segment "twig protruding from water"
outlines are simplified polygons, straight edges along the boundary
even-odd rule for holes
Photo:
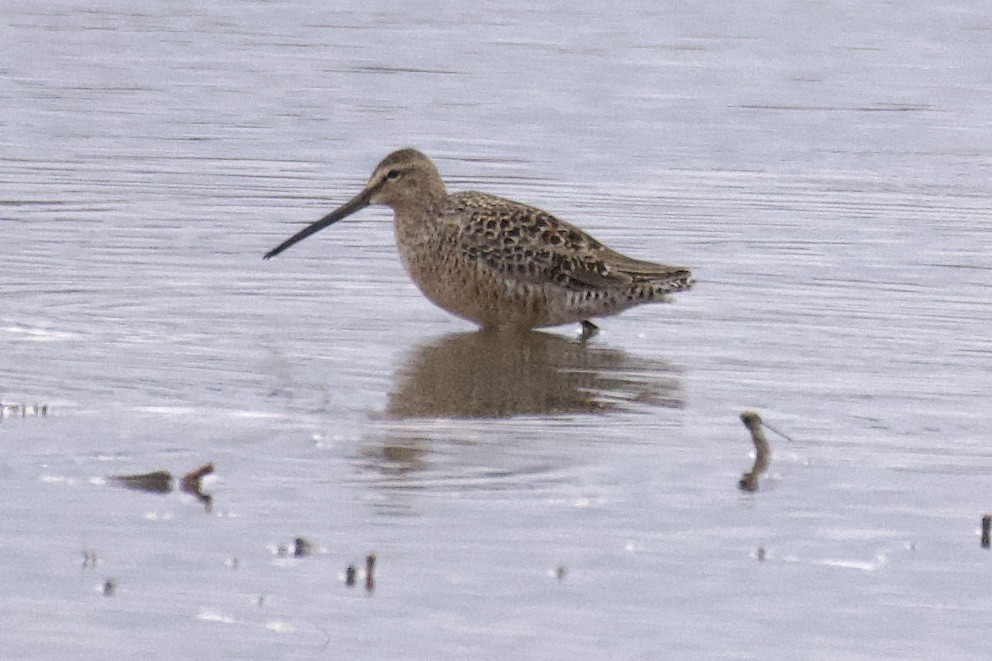
[[[370,553],[366,558],[366,570],[365,585],[366,591],[370,593],[374,591],[375,585],[374,571],[377,557],[374,553]]]
[[[175,479],[169,471],[163,470],[158,470],[147,473],[108,476],[107,480],[111,483],[125,488],[153,493],[168,493],[172,491]],[[214,463],[208,463],[184,475],[180,480],[179,486],[181,490],[194,496],[205,506],[207,513],[211,511],[212,497],[201,490],[201,481],[205,476],[214,472]]]
[[[752,410],[741,411],[740,418],[751,434],[756,453],[754,464],[751,470],[743,474],[738,486],[741,490],[754,492],[758,490],[759,484],[759,476],[768,470],[771,459],[771,450],[762,428],[766,428],[790,442],[794,442],[793,439],[779,431],[762,420],[758,413]]]
[[[743,474],[738,484],[741,490],[753,492],[759,490],[759,476],[767,470],[770,464],[771,458],[770,446],[762,429],[762,420],[756,412],[749,410],[745,410],[739,415],[742,421],[751,434],[756,454],[754,463],[750,471]]]
[[[208,514],[212,509],[212,496],[203,492],[201,482],[204,477],[213,473],[215,469],[213,462],[204,465],[184,475],[180,481],[180,489],[184,492],[193,495],[199,502],[203,504]]]

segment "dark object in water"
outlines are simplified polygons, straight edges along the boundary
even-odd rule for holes
[[[213,473],[215,469],[213,462],[204,465],[190,472],[183,476],[180,482],[180,489],[184,492],[194,496],[199,502],[203,504],[208,514],[212,509],[212,496],[202,492],[201,485],[202,478]]]
[[[982,517],[981,542],[981,547],[986,549],[990,548],[990,533],[992,533],[992,515],[987,514]]]
[[[116,485],[131,489],[155,493],[168,493],[172,491],[173,485],[173,477],[168,471],[162,470],[141,474],[111,476],[107,479]]]
[[[556,577],[559,582],[563,581],[567,574],[567,568],[563,565],[559,565],[556,570]]]
[[[595,324],[587,319],[583,319],[581,322],[581,329],[580,340],[584,342],[589,340],[596,336],[600,331],[599,327]]]
[[[352,564],[347,567],[346,572],[345,583],[347,587],[354,587],[356,583],[356,578],[357,572],[356,567]]]
[[[294,539],[293,554],[294,557],[303,557],[311,555],[314,553],[314,548],[311,542],[301,537],[297,537]]]
[[[764,562],[767,556],[767,550],[762,546],[757,549],[756,554],[756,558],[758,562]]]
[[[367,592],[371,593],[375,587],[374,570],[377,559],[375,553],[370,553],[366,559],[366,567],[365,588]]]
[[[107,481],[125,488],[153,493],[159,493],[164,494],[173,491],[174,478],[169,471],[160,470],[147,473],[110,476]],[[179,488],[184,492],[195,496],[205,507],[207,512],[211,512],[212,502],[212,496],[202,493],[201,486],[202,478],[214,472],[214,463],[208,463],[183,476],[180,481]]]
[[[114,596],[117,587],[117,583],[115,579],[109,578],[104,581],[101,590],[103,595],[109,597]]]
[[[745,410],[739,415],[742,421],[751,433],[756,452],[755,461],[751,471],[743,474],[738,486],[741,490],[753,492],[758,490],[759,482],[759,476],[767,470],[770,464],[771,458],[770,446],[763,432],[763,428],[767,428],[788,441],[792,442],[791,438],[764,422],[756,412],[751,410]]]
[[[757,491],[759,487],[759,476],[767,470],[770,464],[771,456],[770,446],[762,429],[762,421],[759,415],[753,411],[747,410],[740,413],[740,418],[751,434],[756,453],[755,460],[751,470],[743,474],[738,484],[741,490],[752,492]]]

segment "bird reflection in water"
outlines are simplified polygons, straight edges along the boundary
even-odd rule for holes
[[[389,397],[386,414],[394,418],[504,418],[522,415],[548,415],[575,413],[598,413],[642,405],[680,408],[683,403],[682,382],[677,368],[664,361],[632,357],[619,350],[600,347],[552,334],[531,331],[521,334],[480,332],[450,335],[415,350],[397,376],[396,387]]]
[[[679,369],[666,361],[632,356],[622,351],[584,343],[579,340],[541,332],[511,334],[480,332],[449,335],[414,349],[397,372],[385,411],[386,417],[367,438],[358,461],[359,474],[384,496],[377,506],[382,510],[406,510],[407,502],[401,494],[422,489],[450,486],[490,488],[559,479],[553,467],[557,460],[544,454],[530,441],[524,454],[500,442],[489,443],[493,434],[480,432],[478,422],[526,416],[539,419],[505,428],[504,433],[529,435],[549,424],[539,418],[580,414],[600,415],[623,410],[646,411],[657,407],[675,409],[683,407],[683,385]]]

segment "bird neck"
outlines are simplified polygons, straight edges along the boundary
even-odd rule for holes
[[[430,185],[424,185],[417,190],[415,195],[408,195],[398,196],[392,200],[390,205],[393,209],[398,221],[402,219],[417,223],[427,222],[435,218],[447,199],[447,194],[443,184],[439,181]]]

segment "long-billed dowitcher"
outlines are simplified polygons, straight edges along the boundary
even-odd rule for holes
[[[301,240],[367,206],[378,203],[393,208],[396,243],[406,271],[425,296],[440,307],[488,329],[527,329],[577,322],[594,329],[588,318],[611,315],[641,303],[666,301],[669,294],[691,288],[693,281],[689,269],[633,259],[609,248],[581,230],[537,208],[481,192],[469,191],[449,195],[436,167],[426,155],[408,147],[391,153],[378,164],[364,189],[354,198],[269,251],[263,258],[272,258]]]

